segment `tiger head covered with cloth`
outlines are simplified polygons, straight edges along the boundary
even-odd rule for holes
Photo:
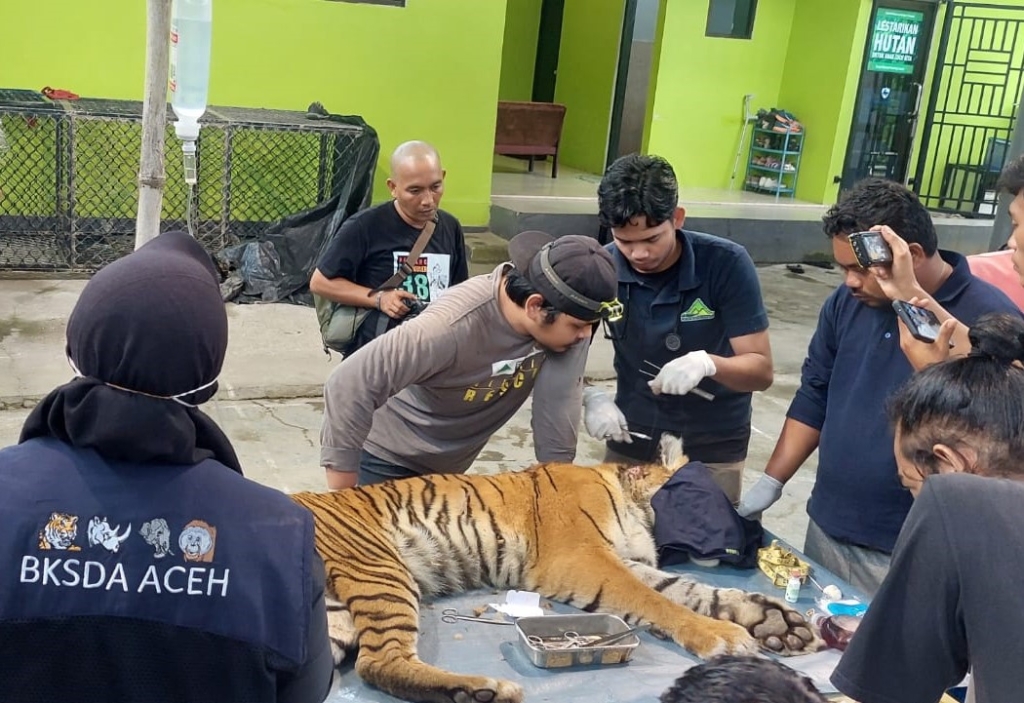
[[[367,682],[404,700],[446,703],[520,703],[523,689],[510,681],[452,673],[421,662],[416,653],[420,600],[482,587],[529,590],[582,609],[616,614],[632,624],[648,624],[694,654],[705,658],[724,653],[752,653],[762,649],[785,655],[816,651],[822,643],[802,615],[778,599],[734,589],[713,588],[685,576],[657,570],[651,497],[686,461],[680,440],[668,436],[661,441],[662,465],[628,466],[609,464],[586,467],[561,463],[541,464],[525,471],[491,475],[430,475],[334,492],[294,494],[293,499],[311,510],[315,518],[317,548],[325,563],[329,591],[343,606],[331,614],[331,634],[339,661],[345,650],[358,649],[355,670]]]

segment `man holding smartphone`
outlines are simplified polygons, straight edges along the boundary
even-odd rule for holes
[[[745,495],[739,509],[741,515],[755,517],[778,500],[784,485],[817,448],[818,470],[807,509],[810,517],[804,550],[807,556],[871,595],[885,577],[894,543],[913,500],[898,482],[892,438],[885,411],[886,398],[914,372],[901,350],[897,318],[892,306],[893,290],[885,290],[875,274],[877,266],[866,268],[859,263],[849,241],[850,234],[883,226],[899,232],[906,245],[907,263],[922,290],[962,319],[972,321],[987,311],[1015,312],[1016,306],[994,287],[972,276],[963,255],[939,250],[936,232],[928,212],[914,193],[896,182],[868,178],[854,186],[824,217],[824,230],[831,240],[835,260],[845,276],[844,282],[823,304],[802,370],[801,385],[789,409],[780,437],[760,479]]]
[[[936,344],[928,344],[915,339],[905,326],[901,326],[901,346],[911,365],[917,370],[942,361],[951,356],[962,356],[970,351],[971,345],[968,336],[968,328],[921,287],[916,279],[908,245],[900,236],[890,230],[878,228],[893,251],[893,266],[876,270],[875,276],[887,292],[924,307],[933,313],[942,323]],[[1004,166],[997,185],[999,189],[1009,193],[1013,198],[1009,205],[1012,229],[1006,245],[1011,258],[1012,268],[1019,278],[1018,285],[1024,287],[1024,154]],[[1004,287],[1009,282],[1003,282],[1003,291],[1010,294]]]

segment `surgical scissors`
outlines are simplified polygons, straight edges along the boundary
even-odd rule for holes
[[[459,614],[455,608],[447,608],[442,611],[441,621],[448,624],[453,624],[460,620],[466,621],[477,622],[496,625],[513,625],[514,623],[507,621],[490,619],[466,615]]]
[[[687,392],[708,401],[713,401],[715,397],[712,393],[700,388],[695,387]],[[646,360],[642,363],[651,367],[657,371],[653,372],[643,368],[639,369],[639,372],[652,378],[652,379],[657,377],[657,372],[661,371],[661,367],[649,361]]]

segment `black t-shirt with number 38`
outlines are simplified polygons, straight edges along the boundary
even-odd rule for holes
[[[326,279],[343,278],[374,289],[392,276],[406,259],[421,231],[406,223],[397,212],[394,202],[389,201],[357,213],[346,221],[321,255],[317,268]],[[457,218],[439,209],[436,228],[419,261],[410,263],[413,271],[401,286],[428,304],[449,287],[468,279],[468,271],[463,230]],[[346,352],[351,353],[377,336],[381,314],[374,310],[366,318]],[[390,320],[387,329],[399,324],[400,320]]]

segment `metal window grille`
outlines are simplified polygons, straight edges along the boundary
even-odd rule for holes
[[[940,41],[929,111],[925,124],[922,154],[915,179],[915,187],[925,205],[932,210],[961,214],[970,217],[994,217],[996,201],[995,183],[1007,157],[1017,109],[1024,86],[1024,7],[953,1],[948,4]]]

